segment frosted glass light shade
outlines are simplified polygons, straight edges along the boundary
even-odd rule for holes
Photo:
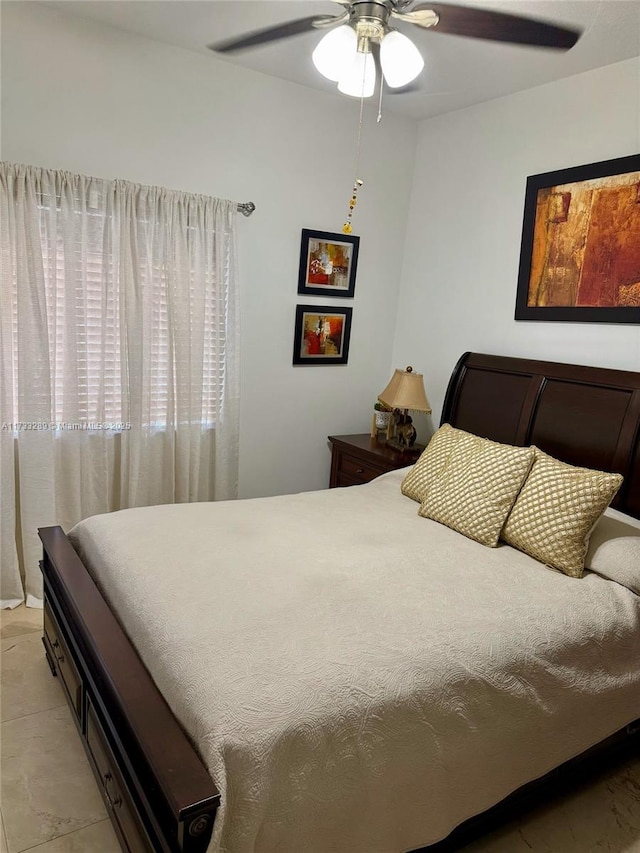
[[[312,54],[312,61],[317,70],[328,79],[335,82],[339,81],[357,49],[357,37],[355,32],[349,25],[343,25],[327,33],[319,42]]]
[[[413,43],[409,38],[397,31],[391,31],[385,35],[381,42],[380,53],[380,60],[384,77],[388,86],[392,88],[398,88],[408,84],[420,74],[424,66],[424,61],[420,53]]]
[[[374,93],[376,77],[375,64],[372,54],[356,52],[351,58],[339,81],[338,90],[344,94],[356,97],[371,97]]]

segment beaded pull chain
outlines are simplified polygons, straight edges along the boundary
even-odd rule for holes
[[[342,227],[342,232],[348,234],[352,234],[352,222],[353,212],[357,202],[357,195],[358,189],[364,184],[363,180],[357,177],[359,168],[362,129],[363,125],[364,97],[361,97],[359,121],[354,162],[354,172],[355,176],[351,197],[348,204],[349,209],[346,220]]]
[[[357,203],[357,190],[363,185],[363,181],[357,178],[354,182],[352,195],[349,201],[349,211],[345,222],[342,228],[342,232],[346,234],[352,233],[352,221],[353,211]]]

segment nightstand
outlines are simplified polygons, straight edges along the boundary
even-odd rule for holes
[[[328,436],[332,447],[332,461],[329,488],[366,484],[383,473],[414,464],[425,447],[417,446],[403,453],[387,447],[368,434],[354,434],[356,435]]]

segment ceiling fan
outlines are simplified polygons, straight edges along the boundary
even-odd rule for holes
[[[509,43],[567,50],[575,44],[580,36],[580,31],[518,15],[456,4],[442,3],[413,5],[414,0],[333,0],[344,7],[342,14],[304,17],[209,45],[210,49],[219,53],[228,53],[254,47],[316,29],[330,31],[320,40],[311,57],[317,70],[330,80],[338,83],[338,89],[345,94],[368,98],[374,93],[378,60],[386,83],[392,90],[402,88],[414,80],[424,68],[424,60],[412,41],[392,26],[395,21],[405,22],[435,32]]]

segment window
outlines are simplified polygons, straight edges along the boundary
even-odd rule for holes
[[[86,179],[75,184],[73,193],[39,192],[36,208],[41,245],[51,386],[51,422],[118,423],[130,421],[134,412],[139,412],[143,424],[162,430],[184,421],[214,427],[224,396],[227,312],[227,288],[216,279],[219,257],[226,276],[231,258],[230,233],[220,240],[210,216],[205,226],[188,224],[172,244],[176,224],[172,216],[152,218],[154,200],[149,192],[134,209],[133,221],[124,224],[115,212],[113,184]],[[29,419],[24,404],[19,405],[20,348],[17,344],[20,304],[16,274],[13,297],[14,371],[14,421]],[[171,211],[179,216],[185,212],[170,203]]]

